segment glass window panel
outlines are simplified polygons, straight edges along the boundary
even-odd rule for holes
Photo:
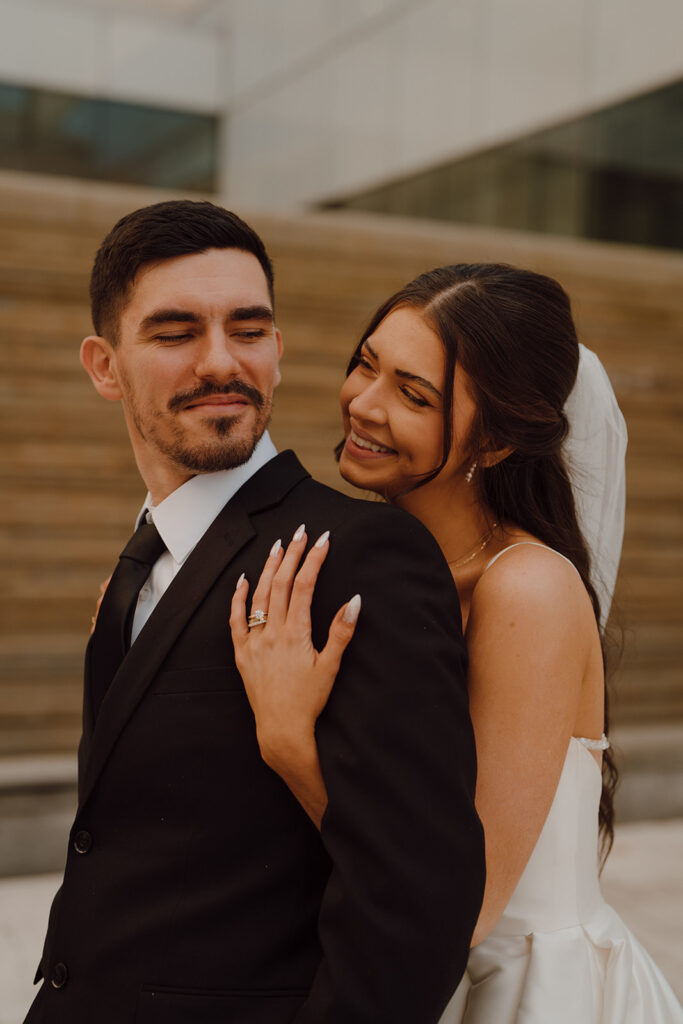
[[[485,152],[435,168],[352,197],[340,198],[323,205],[330,207],[342,207],[456,221],[683,249],[683,81]]]
[[[217,182],[217,117],[105,100],[74,96],[8,84],[0,84],[0,166],[11,169],[171,188],[213,191]]]

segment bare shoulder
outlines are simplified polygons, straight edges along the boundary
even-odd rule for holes
[[[503,551],[481,576],[474,589],[470,615],[471,629],[495,628],[496,632],[503,628],[525,634],[531,637],[541,631],[551,631],[557,642],[564,635],[575,644],[582,634],[589,640],[593,633],[595,622],[591,602],[580,575],[572,564],[552,549],[534,542],[518,543]]]
[[[474,591],[466,633],[466,642],[470,657],[468,681],[473,710],[504,731],[509,727],[516,736],[521,717],[533,734],[555,734],[560,722],[569,736],[573,730],[583,689],[600,648],[597,626],[589,596],[578,573],[573,566],[551,549],[524,544],[505,552],[482,575]]]

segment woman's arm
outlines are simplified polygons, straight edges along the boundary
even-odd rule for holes
[[[505,909],[536,844],[553,801],[575,723],[590,652],[598,634],[588,597],[577,573],[553,552],[527,546],[506,555],[483,576],[475,589],[466,636],[470,660],[468,683],[478,762],[476,804],[485,832],[487,877],[484,900],[472,941],[475,946],[491,931]]]
[[[500,560],[478,583],[473,597],[466,637],[470,659],[468,685],[478,764],[476,804],[486,838],[487,879],[484,900],[473,938],[473,946],[484,939],[498,921],[521,876],[539,836],[553,800],[576,719],[586,667],[597,633],[591,606],[578,574],[554,553],[527,547]],[[344,649],[356,625],[343,622],[343,607],[334,619],[327,648],[317,655],[310,641],[310,599],[328,546],[313,547],[295,579],[294,575],[306,540],[291,543],[284,560],[281,550],[270,555],[251,605],[268,608],[269,624],[247,631],[245,609],[248,585],[239,583],[233,602],[231,620],[237,661],[255,716],[262,757],[281,776],[318,828],[327,805],[327,794],[320,768],[314,726],[330,694]],[[334,655],[326,662],[323,656],[331,642]]]
[[[342,655],[353,634],[360,609],[360,595],[356,596],[340,608],[330,627],[328,642],[320,653],[312,645],[310,609],[317,576],[329,549],[329,538],[325,533],[314,543],[297,573],[307,539],[304,531],[297,531],[285,554],[279,542],[274,545],[253,595],[251,608],[267,611],[267,624],[248,629],[246,607],[249,585],[245,579],[239,581],[232,601],[230,622],[237,664],[255,717],[258,742],[263,760],[280,775],[318,828],[327,805],[327,794],[319,763],[315,734],[315,724],[327,701],[339,669]]]

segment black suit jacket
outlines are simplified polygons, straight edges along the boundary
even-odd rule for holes
[[[474,808],[475,756],[465,688],[465,656],[457,595],[435,541],[416,520],[387,505],[350,499],[313,481],[291,452],[284,452],[254,475],[223,509],[169,587],[119,669],[93,724],[88,704],[88,678],[80,760],[79,805],[70,840],[63,886],[54,901],[39,975],[45,979],[27,1018],[27,1024],[380,1024],[428,1024],[436,1020],[463,972],[484,882],[483,836]],[[359,625],[316,733],[330,803],[319,834],[281,780],[260,758],[251,711],[234,660],[228,624],[229,603],[242,570],[254,586],[274,539],[286,540],[303,521],[312,540],[329,528],[332,544],[317,587],[313,610],[314,639],[320,647],[336,609],[358,590],[364,599]]]

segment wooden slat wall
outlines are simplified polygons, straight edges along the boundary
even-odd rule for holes
[[[339,437],[338,391],[349,354],[370,313],[390,293],[420,271],[447,261],[507,260],[558,276],[572,297],[582,340],[599,353],[612,379],[629,426],[627,531],[616,601],[626,646],[616,681],[615,719],[634,722],[683,716],[683,476],[681,469],[683,394],[683,259],[670,253],[450,225],[332,213],[291,217],[248,217],[261,232],[276,262],[277,317],[287,347],[272,432],[278,447],[294,447],[316,477],[341,487],[330,451]],[[133,462],[119,409],[98,398],[77,361],[78,344],[90,328],[86,283],[94,250],[119,215],[161,197],[156,192],[0,173],[0,429],[3,487],[0,521],[0,753],[74,750],[79,733],[82,654],[97,589],[126,539],[144,491]]]

